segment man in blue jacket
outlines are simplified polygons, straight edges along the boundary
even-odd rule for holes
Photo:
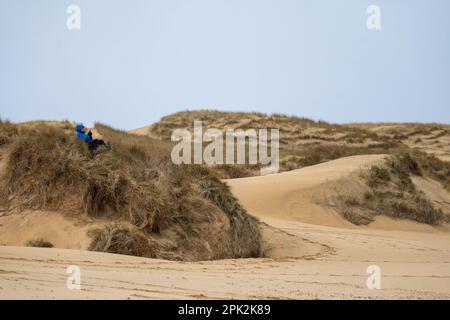
[[[76,126],[77,140],[80,140],[85,142],[88,144],[88,148],[91,153],[95,152],[101,145],[104,145],[106,148],[111,149],[111,146],[100,139],[93,139],[92,136],[92,132],[81,123]]]

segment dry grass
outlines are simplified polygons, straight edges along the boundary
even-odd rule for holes
[[[361,190],[365,190],[359,195],[348,196],[343,198],[343,205],[339,208],[344,218],[357,225],[371,223],[376,215],[384,215],[400,219],[407,219],[431,225],[438,225],[448,220],[448,215],[443,213],[441,209],[435,207],[433,203],[425,197],[423,193],[417,190],[411,179],[411,175],[424,175],[426,159],[407,152],[402,152],[395,155],[388,159],[384,165],[372,166],[364,175],[365,188],[364,185]]]
[[[89,248],[89,250],[96,251],[130,255],[148,257],[153,258],[158,257],[158,245],[157,241],[152,241],[150,237],[141,230],[135,227],[129,227],[121,225],[117,223],[112,223],[100,229],[95,229],[90,231],[90,235],[93,239]]]
[[[393,154],[403,150],[417,148],[430,152],[426,148],[430,139],[442,139],[433,148],[443,149],[436,153],[441,159],[447,159],[449,150],[446,142],[450,137],[450,126],[438,124],[405,123],[401,124],[391,123],[356,124],[340,125],[298,117],[279,114],[267,114],[252,112],[224,112],[212,110],[178,112],[162,118],[159,122],[149,127],[152,135],[166,141],[170,140],[171,132],[177,128],[183,128],[192,129],[194,120],[202,120],[204,131],[208,128],[254,129],[275,128],[280,129],[280,171],[286,171],[296,169],[347,156],[365,154]],[[215,169],[222,178],[235,178],[258,175],[260,174],[259,168],[255,166],[244,166],[217,166]]]
[[[17,135],[17,126],[16,126],[9,121],[7,120],[2,120],[0,117],[0,148],[5,145],[8,144],[11,138]]]
[[[201,120],[205,129],[208,128],[239,128],[243,129],[252,128],[279,128],[283,130],[297,126],[305,127],[311,125],[324,126],[328,124],[322,122],[318,122],[305,118],[275,114],[269,115],[257,112],[225,112],[213,110],[200,110],[198,111],[190,111],[178,112],[162,118],[159,122],[153,125],[151,129],[152,133],[160,137],[164,140],[169,140],[173,130],[179,128],[184,128],[193,129],[194,120]]]
[[[48,241],[47,241],[42,238],[37,238],[39,239],[33,239],[26,242],[25,246],[32,247],[53,248],[53,244]]]
[[[440,160],[440,159],[433,155],[423,152],[416,150],[411,150],[410,153],[412,158],[409,163],[409,168],[415,170],[416,174],[427,176],[433,179],[438,181],[450,192],[450,162]],[[411,163],[412,159],[415,163]]]
[[[203,124],[203,130],[210,128],[217,128],[224,130],[228,128],[235,129],[263,129],[278,128],[280,132],[280,171],[286,171],[296,169],[347,156],[365,154],[379,154],[392,153],[396,150],[407,148],[401,141],[397,141],[386,135],[380,135],[365,128],[352,125],[339,125],[292,116],[277,114],[268,115],[260,113],[224,112],[209,110],[193,111],[179,112],[163,118],[157,123],[151,126],[152,135],[160,137],[164,141],[169,141],[173,130],[179,128],[185,128],[192,131],[194,120],[201,120]],[[213,168],[221,178],[237,178],[260,175],[260,167],[253,165],[221,165]]]
[[[448,168],[449,164],[435,157],[410,148],[404,143],[408,138],[420,134],[441,137],[446,134],[445,126],[429,124],[386,125],[385,129],[379,131],[373,130],[384,125],[339,125],[276,114],[270,115],[255,113],[236,113],[202,110],[176,113],[166,117],[152,127],[152,133],[167,141],[173,129],[178,128],[192,129],[194,120],[203,120],[203,128],[237,129],[260,128],[279,128],[281,133],[280,144],[280,171],[286,171],[313,165],[347,156],[373,154],[391,154],[393,158],[385,165],[372,167],[365,175],[362,188],[368,192],[344,199],[341,211],[346,219],[358,225],[370,223],[376,215],[386,215],[396,218],[403,218],[434,225],[442,222],[446,216],[415,188],[410,178],[411,175],[425,175],[439,181],[448,189],[450,176]],[[211,169],[224,178],[238,178],[260,174],[258,166],[241,165],[227,166],[216,166]],[[445,130],[440,132],[436,134],[436,130]]]
[[[389,171],[386,167],[378,166],[372,166],[368,171],[366,177],[366,183],[369,187],[373,188],[382,185],[389,183],[391,181],[391,177]]]
[[[188,260],[202,260],[222,258],[256,257],[261,254],[258,222],[247,214],[227,188],[210,169],[202,166],[174,166],[170,160],[170,144],[146,137],[131,135],[96,123],[96,130],[115,147],[109,152],[101,152],[92,158],[83,142],[76,141],[73,128],[69,132],[63,127],[40,124],[31,126],[14,126],[17,130],[8,141],[7,163],[1,186],[1,199],[5,208],[53,210],[73,215],[85,215],[108,218],[113,222],[125,221],[135,227],[126,229],[116,226],[93,233],[92,249],[120,253]],[[155,244],[165,244],[156,250]],[[2,133],[8,131],[0,127]],[[118,244],[119,239],[125,243]]]

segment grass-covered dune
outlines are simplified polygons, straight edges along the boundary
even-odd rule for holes
[[[316,121],[301,117],[278,114],[266,114],[255,112],[229,112],[210,110],[196,110],[179,112],[163,117],[160,121],[149,126],[133,131],[138,133],[155,137],[164,141],[169,141],[173,130],[179,128],[193,129],[194,120],[202,120],[203,128],[234,129],[257,129],[278,128],[280,132],[280,171],[287,171],[305,167],[348,156],[372,154],[393,154],[414,149],[434,155],[442,161],[450,161],[450,126],[445,124],[397,123],[345,124],[335,124],[322,121]],[[219,165],[214,170],[223,178],[236,178],[259,175],[261,169],[256,165]]]
[[[373,166],[361,172],[361,181],[355,180],[356,185],[350,193],[341,198],[337,208],[344,218],[356,225],[366,225],[371,223],[376,216],[383,215],[397,219],[406,219],[435,226],[450,222],[450,213],[446,204],[444,211],[423,192],[417,188],[412,179],[419,178],[437,182],[441,185],[443,191],[450,191],[450,163],[441,161],[435,157],[419,151],[410,151],[392,155],[382,164]]]
[[[170,160],[171,145],[165,142],[116,130],[101,124],[96,124],[95,128],[102,137],[113,145],[113,149],[91,156],[84,142],[76,141],[73,124],[69,122],[18,124],[1,121],[0,125],[1,181],[0,197],[2,210],[19,213],[26,209],[62,212],[72,217],[85,216],[109,221],[104,227],[90,231],[92,239],[90,250],[177,260],[205,260],[227,258],[257,257],[261,255],[261,238],[258,221],[247,213],[232,195],[227,187],[208,167],[196,165],[173,165]]]

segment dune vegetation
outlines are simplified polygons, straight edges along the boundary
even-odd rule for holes
[[[92,240],[89,250],[177,260],[208,260],[224,258],[258,257],[264,255],[259,222],[242,207],[221,179],[249,177],[261,174],[259,165],[174,165],[169,157],[173,145],[169,137],[174,128],[192,128],[194,120],[202,120],[204,128],[237,129],[280,128],[280,169],[284,172],[354,155],[387,154],[392,156],[386,163],[372,167],[361,175],[359,187],[341,198],[334,206],[345,219],[357,225],[370,224],[376,216],[383,215],[435,225],[448,221],[448,212],[444,212],[415,186],[410,177],[425,177],[441,183],[444,188],[450,191],[450,164],[446,159],[448,152],[446,145],[450,130],[448,126],[433,124],[358,124],[340,125],[275,114],[206,111],[181,112],[171,115],[135,134],[117,130],[102,124],[96,124],[95,131],[114,146],[111,151],[104,150],[93,156],[83,142],[75,141],[74,123],[37,121],[20,124],[0,120],[0,211],[19,214],[25,210],[42,210],[61,213],[71,218],[86,217],[96,223],[88,233]],[[436,155],[426,148],[432,141],[438,141],[439,146],[440,154]]]
[[[341,125],[299,117],[276,114],[267,115],[262,113],[226,112],[210,110],[180,112],[164,117],[157,123],[147,128],[147,133],[164,141],[169,141],[172,130],[176,128],[192,129],[194,120],[202,120],[204,128],[220,128],[244,129],[276,128],[280,129],[280,171],[288,171],[314,165],[328,161],[355,155],[385,154],[392,155],[385,165],[375,166],[365,172],[359,190],[352,190],[350,195],[342,196],[337,206],[344,218],[358,226],[371,223],[376,215],[385,215],[394,218],[407,219],[436,226],[448,220],[448,216],[416,188],[411,180],[412,176],[426,177],[439,182],[450,192],[450,129],[448,125],[434,124],[405,123],[353,124]],[[218,165],[212,168],[221,178],[237,178],[260,175],[259,165]]]
[[[37,247],[48,248],[52,248],[53,246],[53,244],[46,240],[42,238],[36,238],[38,239],[34,239],[27,241],[28,242],[24,245],[31,247]]]
[[[178,112],[165,117],[158,122],[139,132],[161,139],[165,141],[170,141],[172,131],[177,128],[193,129],[194,120],[202,120],[204,128],[235,129],[253,129],[276,128],[280,129],[280,171],[288,171],[348,156],[370,154],[393,154],[413,149],[417,149],[432,154],[437,154],[437,158],[446,161],[450,161],[450,126],[438,124],[420,124],[416,123],[406,124],[384,124],[351,124],[343,125],[313,120],[301,117],[278,114],[267,114],[255,112],[250,113],[240,112],[226,112],[208,110]],[[214,169],[221,178],[236,178],[259,175],[260,166],[255,165],[218,165]],[[429,148],[431,143],[433,148]]]
[[[92,237],[91,250],[177,260],[205,260],[225,258],[257,257],[261,255],[261,239],[258,221],[247,213],[232,195],[227,186],[207,167],[198,165],[174,166],[170,160],[170,144],[143,136],[132,135],[97,123],[95,128],[114,148],[110,151],[102,151],[92,157],[84,142],[76,141],[74,125],[68,122],[50,123],[13,124],[3,120],[0,124],[0,149],[3,165],[0,194],[2,210],[19,212],[24,209],[43,210],[62,212],[71,217],[84,216],[111,222],[90,232]]]
[[[384,215],[394,218],[411,220],[432,225],[439,225],[445,222],[450,222],[450,212],[444,212],[428,199],[424,193],[417,189],[411,178],[412,176],[427,177],[439,181],[448,191],[450,178],[450,163],[442,161],[435,157],[417,150],[406,152],[396,153],[387,159],[383,164],[371,166],[368,170],[362,171],[363,185],[358,191],[353,191],[353,195],[346,195],[341,198],[342,202],[338,207],[341,214],[349,221],[357,225],[365,225],[371,223],[376,215]]]

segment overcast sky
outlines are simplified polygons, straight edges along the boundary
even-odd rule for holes
[[[85,122],[89,126],[96,120],[123,129],[136,128],[155,122],[161,117],[180,110],[205,108],[216,109],[286,113],[334,122],[391,121],[450,122],[450,0],[340,0],[93,0],[0,0],[0,117],[16,121],[39,119],[66,119]],[[366,9],[371,3],[381,7],[381,31],[368,30]],[[66,9],[72,3],[81,8],[81,30],[68,30]]]

